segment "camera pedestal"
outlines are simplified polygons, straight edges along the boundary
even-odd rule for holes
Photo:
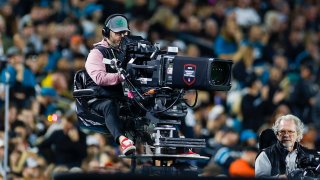
[[[128,155],[130,156],[120,155],[121,158],[131,158],[131,172],[136,174],[136,166],[137,160],[151,160],[153,165],[142,166],[141,173],[144,175],[198,175],[198,171],[197,167],[192,167],[191,164],[185,163],[183,162],[188,160],[188,162],[196,160],[197,161],[205,161],[209,160],[209,157],[201,156],[195,153],[188,153],[189,150],[193,148],[205,148],[206,144],[205,139],[196,139],[192,138],[176,137],[177,131],[176,126],[178,121],[172,121],[175,123],[164,123],[165,121],[160,120],[160,121],[153,130],[152,137],[154,143],[150,145],[144,143],[144,154]]]
[[[152,166],[142,166],[141,172],[140,173],[144,175],[149,175],[153,176],[160,175],[194,175],[194,176],[198,175],[198,169],[195,167],[185,165],[187,164],[179,163],[178,160],[190,161],[191,160],[201,161],[205,161],[209,160],[209,157],[203,156],[197,155],[199,154],[193,155],[181,154],[177,155],[165,154],[142,154],[140,155],[128,155],[130,156],[121,155],[118,157],[123,158],[127,158],[131,159],[131,171],[132,173],[136,173],[136,161],[137,159],[142,160],[152,160]]]

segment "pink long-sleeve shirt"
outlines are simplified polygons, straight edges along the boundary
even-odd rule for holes
[[[108,86],[115,85],[123,81],[122,77],[117,73],[112,73],[106,72],[105,64],[103,62],[103,56],[101,52],[97,49],[92,49],[88,55],[85,65],[86,70],[89,75],[96,84],[102,86]],[[95,46],[98,45],[106,47],[109,47],[107,41],[103,40],[93,45]]]

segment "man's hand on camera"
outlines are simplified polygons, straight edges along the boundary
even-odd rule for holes
[[[287,175],[286,174],[282,174],[277,177],[280,179],[287,179]]]
[[[122,81],[123,80],[124,82],[125,79],[129,77],[129,75],[124,69],[120,68],[118,69],[118,73]]]
[[[120,82],[126,81],[125,80],[126,78],[122,73],[118,72]]]

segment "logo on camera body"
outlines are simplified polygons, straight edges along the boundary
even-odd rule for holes
[[[195,75],[196,73],[196,65],[194,64],[185,64],[184,66],[183,81],[189,86],[193,85],[195,83],[196,79]]]

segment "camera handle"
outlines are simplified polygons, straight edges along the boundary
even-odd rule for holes
[[[138,94],[140,98],[144,100],[145,99],[141,94],[131,82],[127,77],[129,76],[125,70],[121,67],[121,61],[117,59],[114,58],[112,59],[103,58],[103,63],[106,64],[110,65],[112,69],[118,70],[117,71],[120,75],[127,83],[130,87],[134,89],[137,94]]]

